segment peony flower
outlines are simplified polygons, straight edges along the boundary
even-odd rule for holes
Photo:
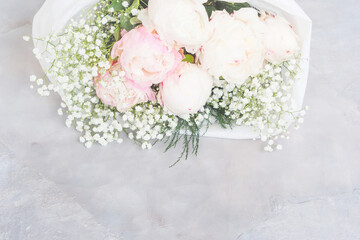
[[[139,85],[146,87],[162,82],[165,78],[175,70],[183,58],[181,54],[174,49],[164,45],[157,34],[148,32],[144,27],[139,27],[124,34],[122,38],[113,46],[111,57],[114,59],[119,56],[119,62],[128,79],[132,80]]]
[[[238,20],[240,20],[250,27],[253,31],[258,37],[263,38],[263,37],[265,33],[265,25],[259,16],[259,12],[255,9],[250,7],[248,8],[242,8],[239,10],[234,12],[233,17]]]
[[[138,17],[142,22],[144,26],[151,30],[155,29],[163,40],[170,45],[178,48],[185,47],[188,52],[195,53],[209,37],[209,19],[203,3],[207,1],[201,0],[154,0],[149,0],[148,9],[142,11]]]
[[[282,62],[290,59],[300,51],[300,48],[297,35],[290,24],[284,17],[278,16],[268,15],[264,13],[261,18],[265,25],[265,32],[263,40],[265,48],[265,58],[270,62],[275,64],[279,64]]]
[[[150,87],[142,87],[138,85],[132,81],[127,79],[123,77],[123,72],[119,64],[120,63],[115,63],[103,76],[99,74],[99,76],[94,79],[94,83],[97,95],[105,105],[115,106],[119,112],[126,112],[135,105],[140,103],[150,101],[148,100],[155,101],[155,95]]]
[[[205,71],[200,68],[196,65],[188,63],[183,63],[181,67],[174,73],[170,76],[162,83],[160,85],[159,97],[158,98],[161,105],[165,108],[171,112],[179,116],[196,113],[204,106],[211,93],[212,88],[213,84],[213,78]]]
[[[212,15],[212,19],[210,23],[212,31],[212,36],[208,42],[203,47],[199,59],[204,69],[217,78],[222,77],[229,82],[239,84],[243,84],[250,76],[258,74],[263,67],[264,59],[264,48],[261,40],[250,26],[243,21],[234,16],[236,15],[231,16],[225,11],[215,11]]]

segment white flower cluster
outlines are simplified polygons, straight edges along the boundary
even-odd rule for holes
[[[154,140],[156,141],[161,140],[172,135],[177,127],[178,121],[177,117],[171,113],[167,112],[159,105],[151,102],[147,102],[136,106],[122,116],[122,120],[124,121],[124,127],[132,131],[128,133],[129,138],[133,140],[141,145],[143,149],[150,149],[152,146],[151,141]]]
[[[156,142],[170,137],[175,133],[179,133],[183,134],[182,129],[178,128],[179,117],[166,110],[158,104],[153,102],[148,102],[146,103],[139,104],[133,108],[122,116],[124,131],[128,133],[129,138],[134,140],[136,143],[140,144],[143,149],[150,149],[152,146],[151,142],[155,141]],[[209,121],[209,115],[210,109],[206,108],[201,110],[199,113],[186,115],[182,120],[182,121],[186,122],[189,127],[193,127],[197,130],[201,129],[205,122]],[[198,134],[188,129],[187,135]]]
[[[275,148],[281,151],[282,147],[280,144],[274,147],[274,142],[279,134],[281,138],[289,138],[288,133],[288,127],[294,120],[297,121],[295,128],[298,128],[298,123],[302,123],[305,110],[295,111],[291,107],[291,95],[298,76],[300,58],[296,58],[277,65],[268,63],[259,75],[252,77],[241,86],[230,84],[222,80],[218,80],[207,105],[214,109],[221,110],[229,120],[229,122],[233,121],[240,126],[249,126],[258,132],[260,139],[268,144],[265,148],[266,151],[273,151]]]
[[[34,88],[35,83],[38,87],[37,92],[42,96],[49,96],[51,91],[60,92],[63,101],[58,111],[59,115],[67,114],[66,125],[74,128],[83,134],[79,140],[84,143],[86,147],[90,147],[95,142],[106,145],[110,142],[116,141],[120,143],[123,141],[120,134],[123,130],[122,122],[122,116],[115,108],[104,105],[99,99],[96,94],[94,86],[94,77],[98,76],[99,72],[102,74],[111,67],[107,56],[109,53],[106,47],[109,39],[115,31],[114,25],[120,23],[119,18],[112,14],[104,14],[108,4],[103,0],[93,8],[91,12],[86,16],[77,21],[72,20],[61,34],[49,36],[44,39],[34,39],[43,43],[46,49],[35,48],[33,51],[37,58],[45,61],[50,66],[46,73],[47,76],[56,81],[54,82],[45,83],[43,79],[33,75],[29,78],[32,83],[31,88]],[[28,41],[31,37],[25,36],[23,40]]]

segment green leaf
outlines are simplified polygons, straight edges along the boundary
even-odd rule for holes
[[[110,4],[109,8],[113,8],[115,12],[116,11],[119,11],[124,9],[123,5],[122,4],[122,0],[112,0],[114,1]]]
[[[128,8],[131,9],[138,9],[140,5],[140,0],[134,0],[130,7]]]
[[[212,12],[216,11],[216,7],[213,5],[204,5],[209,18],[211,17],[212,13]]]
[[[116,41],[120,40],[121,28],[121,27],[119,24],[115,29],[114,34],[113,34],[115,38]]]
[[[126,17],[123,13],[120,17],[120,23],[123,28],[127,31],[128,31],[132,30],[135,26],[131,24],[130,19],[131,18],[127,15]]]
[[[219,10],[225,10],[230,14],[242,8],[251,7],[248,3],[236,3],[221,1],[216,1],[215,4],[216,9]]]
[[[140,24],[141,22],[137,17],[133,17],[130,19],[130,23],[135,26],[136,25]]]
[[[195,61],[194,57],[192,55],[188,54],[186,54],[184,59],[181,61],[185,62],[194,63]]]
[[[208,0],[207,2],[203,4],[205,8],[209,18],[211,17],[213,11],[216,11],[215,4],[215,0]]]

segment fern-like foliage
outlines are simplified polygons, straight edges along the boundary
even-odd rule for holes
[[[187,120],[178,117],[178,124],[173,134],[173,135],[167,137],[162,140],[167,146],[165,152],[169,151],[170,149],[175,148],[181,143],[183,149],[177,161],[170,166],[171,167],[175,166],[181,159],[188,159],[190,153],[197,155],[199,147],[200,139],[201,135],[205,134],[210,124],[209,120],[205,120],[200,123],[201,124],[197,123],[195,116],[190,116]]]

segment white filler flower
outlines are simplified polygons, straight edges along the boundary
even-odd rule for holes
[[[213,85],[213,79],[208,73],[201,69],[196,65],[188,63],[184,63],[182,67],[178,69],[178,71],[172,75],[160,85],[159,100],[162,105],[168,110],[173,113],[180,116],[196,113],[204,106],[210,95]]]
[[[251,76],[257,75],[263,67],[264,59],[264,48],[261,40],[248,24],[224,11],[217,11],[212,14],[212,19],[210,23],[212,31],[212,36],[209,41],[201,48],[200,61],[204,69],[206,70],[216,78],[223,77],[226,81],[231,83],[242,84]]]
[[[209,20],[205,8],[202,4],[207,1],[201,0],[155,0],[149,0],[148,9],[141,11],[138,17],[143,23],[143,25],[151,30],[155,29],[163,40],[164,40],[169,44],[178,47],[185,47],[188,52],[195,53],[209,37]]]

